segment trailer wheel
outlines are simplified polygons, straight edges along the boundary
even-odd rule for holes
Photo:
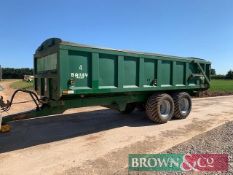
[[[185,92],[180,92],[182,93],[175,93],[173,96],[175,107],[174,118],[179,119],[183,119],[188,118],[186,117],[190,114],[192,107],[192,102],[191,98],[189,94]]]
[[[128,114],[134,111],[135,107],[135,104],[131,103],[128,103],[126,106],[125,110],[121,112],[124,114]]]
[[[151,96],[150,96],[148,100],[147,99],[146,108],[146,113],[149,119],[157,123],[163,124],[170,120],[173,116],[174,112],[174,104],[173,100],[171,96],[167,94],[155,94]]]

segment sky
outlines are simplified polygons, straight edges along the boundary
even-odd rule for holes
[[[38,46],[45,40],[52,37],[58,37],[65,41],[73,42],[111,48],[151,52],[179,56],[202,58],[212,62],[212,67],[215,68],[218,74],[225,74],[228,70],[233,69],[233,0],[9,0],[3,1],[0,1],[0,64],[3,67],[14,67],[18,68],[25,67],[33,68],[33,55]]]

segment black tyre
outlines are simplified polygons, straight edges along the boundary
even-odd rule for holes
[[[185,92],[180,92],[182,93],[177,93],[173,94],[173,96],[175,107],[174,118],[177,119],[183,119],[188,118],[186,117],[190,114],[192,107],[192,102],[191,98],[189,94]]]
[[[134,111],[135,107],[135,104],[131,103],[128,103],[126,106],[125,110],[120,112],[124,113],[122,114],[128,114]]]
[[[159,124],[165,123],[170,120],[173,116],[174,112],[174,104],[173,100],[171,96],[167,94],[155,94],[151,96],[150,96],[148,100],[147,99],[146,108],[146,113],[149,119],[157,123],[161,123]]]

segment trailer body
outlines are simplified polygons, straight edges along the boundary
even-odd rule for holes
[[[196,58],[188,58],[148,53],[101,48],[60,41],[62,40],[54,38],[45,41],[37,50],[34,56],[35,84],[35,89],[39,95],[49,99],[58,100],[70,98],[84,99],[90,97],[97,97],[126,96],[136,96],[139,94],[143,94],[147,95],[159,91],[183,91],[190,92],[209,89],[210,67],[210,62]],[[99,100],[97,99],[97,105]]]
[[[96,105],[101,105],[117,109],[122,112],[127,113],[132,112],[136,106],[145,110],[148,117],[153,121],[159,123],[165,123],[173,117],[180,119],[186,118],[190,113],[192,105],[190,94],[200,91],[204,91],[210,87],[210,78],[211,62],[202,59],[190,57],[181,57],[141,52],[120,50],[90,46],[67,42],[57,38],[50,38],[45,41],[39,46],[34,55],[34,85],[36,93],[32,91],[18,90],[12,95],[11,101],[4,102],[2,96],[0,100],[0,105],[3,111],[9,110],[13,102],[14,97],[17,92],[22,92],[29,93],[36,105],[36,110],[10,115],[2,118],[2,130],[8,131],[9,127],[5,124],[11,121],[48,115],[62,113],[65,109]]]

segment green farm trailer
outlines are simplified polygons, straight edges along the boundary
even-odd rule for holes
[[[36,105],[36,109],[27,112],[6,116],[2,118],[2,130],[11,121],[47,115],[62,113],[65,109],[96,105],[101,105],[116,109],[124,113],[130,113],[136,108],[145,111],[149,119],[157,123],[165,123],[172,118],[184,119],[189,115],[192,105],[190,94],[208,89],[210,85],[210,75],[211,63],[202,59],[190,57],[180,57],[150,53],[138,52],[95,47],[62,41],[63,40],[54,37],[43,42],[36,51],[34,57],[34,61],[35,91],[18,90],[13,95],[11,101],[5,102],[1,98],[0,105],[4,111],[9,110],[15,95],[18,91],[22,91],[30,94]]]

